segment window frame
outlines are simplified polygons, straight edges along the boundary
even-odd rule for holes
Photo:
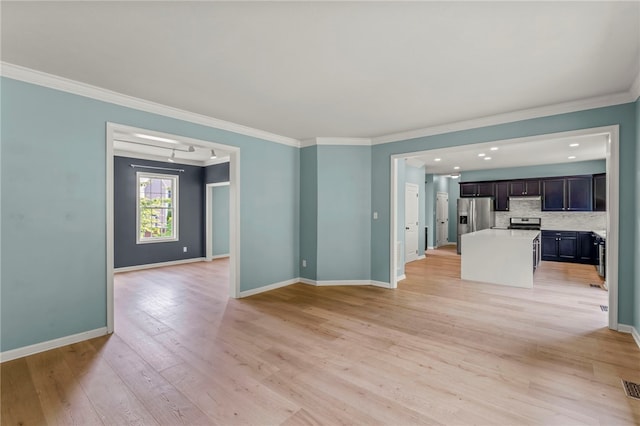
[[[136,172],[136,244],[141,244],[158,243],[179,241],[179,175],[158,173],[142,172]],[[165,237],[141,237],[141,231],[140,226],[141,212],[140,203],[141,199],[140,194],[140,183],[143,178],[156,179],[165,179],[172,180],[172,191],[171,196],[173,224],[173,235]]]

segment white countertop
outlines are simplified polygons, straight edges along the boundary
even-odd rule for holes
[[[606,239],[607,231],[605,230],[592,230],[591,232],[595,233],[597,235],[602,238]]]
[[[492,229],[486,229],[466,234],[463,234],[468,238],[498,238],[521,239],[525,239],[532,240],[536,238],[540,233],[540,231],[534,230],[526,230]]]

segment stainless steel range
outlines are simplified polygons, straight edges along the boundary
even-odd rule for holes
[[[517,217],[511,217],[510,220],[509,229],[534,230],[541,230],[541,218]]]

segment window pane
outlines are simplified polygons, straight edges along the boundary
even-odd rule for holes
[[[174,219],[176,206],[174,202],[175,190],[174,186],[177,184],[177,177],[167,178],[159,176],[142,176],[138,175],[139,188],[138,223],[139,223],[138,236],[138,240],[148,240],[172,238],[176,238]]]

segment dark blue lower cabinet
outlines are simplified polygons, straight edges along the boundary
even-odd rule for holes
[[[597,264],[597,247],[595,244],[595,237],[592,232],[580,231],[566,231],[544,230],[541,234],[541,260],[593,264]]]

